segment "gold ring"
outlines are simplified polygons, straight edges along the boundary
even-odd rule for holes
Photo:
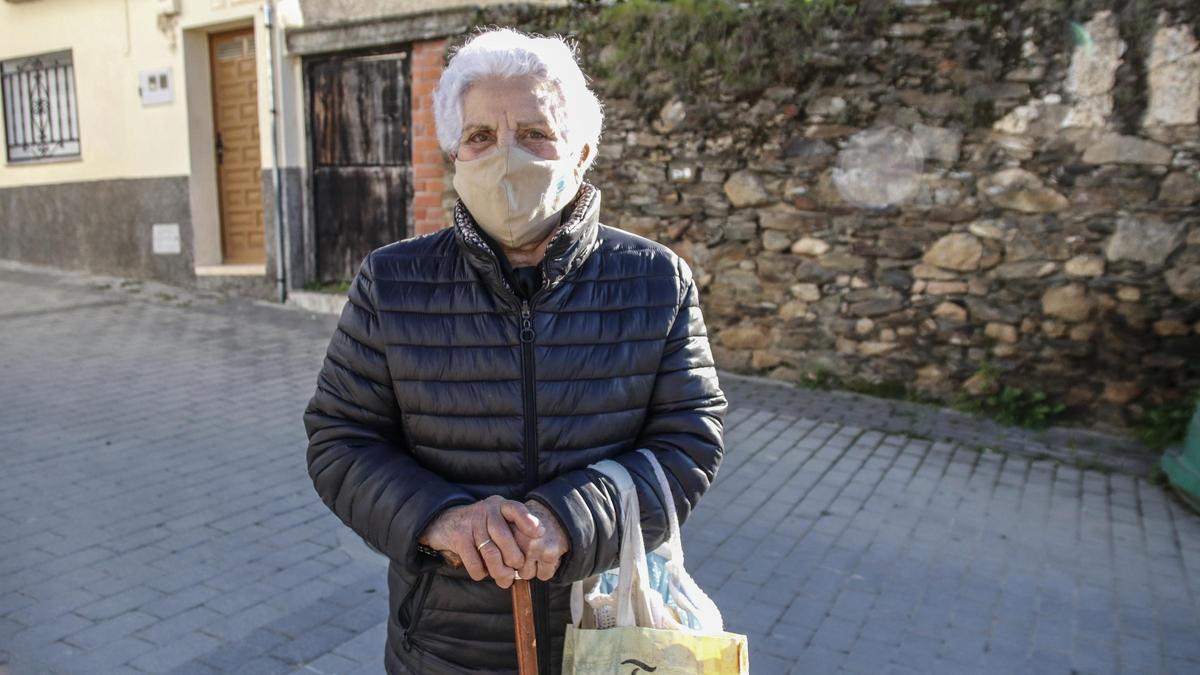
[[[477,545],[477,550],[481,551],[483,547],[492,542],[490,538]]]

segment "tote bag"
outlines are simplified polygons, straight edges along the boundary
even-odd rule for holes
[[[640,525],[640,510],[636,490],[626,469],[616,461],[604,460],[591,466],[612,479],[619,490],[621,515],[621,541],[619,567],[574,583],[571,596],[572,624],[567,626],[562,673],[566,675],[628,675],[632,672],[652,672],[656,675],[749,675],[747,636],[724,631],[719,609],[685,570],[677,515],[664,472],[651,452],[639,449],[651,464],[664,497],[669,530],[667,541],[647,555]]]

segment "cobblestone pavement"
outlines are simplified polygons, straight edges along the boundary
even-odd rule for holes
[[[382,558],[372,553],[319,502],[306,472],[302,412],[336,319],[203,293],[0,264],[0,670],[16,675],[51,673],[382,673],[386,583]],[[1120,441],[1082,431],[1036,436],[929,408],[839,393],[809,391],[723,374],[732,407],[727,420],[727,457],[717,481],[684,528],[689,568],[721,605],[730,629],[749,634],[754,675],[781,673],[1200,673],[1200,520],[1159,487],[1131,473],[1087,470],[1059,459]]]

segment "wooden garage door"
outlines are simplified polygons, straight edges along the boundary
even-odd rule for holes
[[[253,28],[210,35],[210,40],[217,164],[223,259],[224,264],[253,264],[265,262],[263,210],[261,188],[261,169],[255,46]]]
[[[309,125],[312,143],[312,171],[317,275],[320,282],[351,279],[363,257],[373,249],[408,236],[408,207],[411,196],[409,51],[405,49],[369,54],[341,55],[306,61],[305,68],[309,94]]]

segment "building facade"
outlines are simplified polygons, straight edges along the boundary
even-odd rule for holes
[[[477,4],[424,0],[1,0],[0,5],[0,69],[5,153],[0,164],[0,258],[206,288],[236,288],[254,295],[282,299],[290,289],[349,279],[371,248],[445,225],[443,158],[436,143],[430,95],[443,66],[447,38],[469,31]]]

